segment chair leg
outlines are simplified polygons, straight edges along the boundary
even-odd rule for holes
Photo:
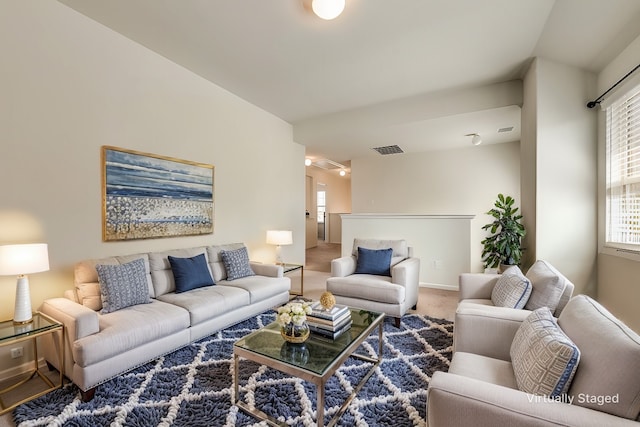
[[[400,328],[401,322],[401,318],[397,317],[395,318],[394,319],[395,327],[398,328]]]

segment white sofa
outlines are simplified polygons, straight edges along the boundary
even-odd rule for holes
[[[250,262],[254,275],[229,281],[219,252],[244,248],[242,243],[225,245],[200,247],[113,257],[79,262],[74,269],[75,289],[66,292],[65,297],[46,300],[39,310],[63,323],[65,327],[64,372],[80,389],[84,400],[91,399],[98,385],[116,376],[222,329],[287,302],[289,298],[290,278],[284,277],[282,266]],[[100,289],[96,265],[121,265],[140,258],[144,260],[151,303],[138,304],[105,314],[101,314]],[[215,285],[176,293],[175,280],[168,257],[188,258],[204,254]],[[55,340],[43,340],[44,354],[48,363],[59,369]]]

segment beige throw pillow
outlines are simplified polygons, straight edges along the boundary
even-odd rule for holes
[[[538,260],[527,270],[526,277],[530,280],[532,287],[532,291],[525,308],[532,311],[542,307],[548,307],[552,313],[556,310],[566,286],[566,283],[559,272],[547,262],[543,260]]]

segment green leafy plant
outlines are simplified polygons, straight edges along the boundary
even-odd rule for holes
[[[494,221],[481,227],[484,230],[489,230],[492,235],[482,240],[483,247],[482,258],[484,262],[485,268],[497,268],[500,264],[509,265],[518,265],[521,260],[523,252],[521,245],[521,241],[527,232],[520,221],[522,217],[518,212],[519,208],[513,206],[515,200],[510,196],[505,197],[503,194],[499,194],[494,206],[496,206],[486,213],[493,217]]]

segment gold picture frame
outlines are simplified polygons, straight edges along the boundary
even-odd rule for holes
[[[189,161],[110,146],[102,146],[102,169],[103,241],[113,241],[209,234],[214,232],[214,165]]]

